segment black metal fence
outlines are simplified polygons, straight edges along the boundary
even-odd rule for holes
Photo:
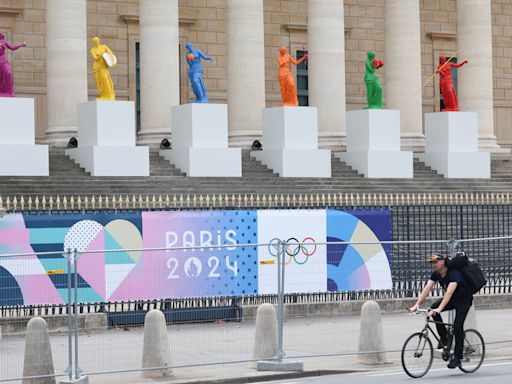
[[[427,257],[434,252],[446,253],[450,251],[447,241],[455,238],[458,242],[456,250],[462,250],[479,262],[488,278],[488,285],[480,292],[486,294],[512,293],[512,244],[511,217],[512,209],[508,201],[472,204],[403,204],[375,206],[375,204],[333,205],[331,209],[353,210],[362,209],[392,209],[393,231],[392,257],[391,268],[393,283],[393,290],[360,292],[336,292],[294,295],[289,293],[286,297],[286,302],[317,302],[388,298],[399,298],[415,296],[420,292],[430,274],[430,266],[427,262]],[[170,298],[162,300],[115,303],[98,303],[80,304],[79,313],[104,312],[113,314],[131,311],[145,311],[156,308],[160,309],[203,308],[227,307],[232,308],[247,305],[255,305],[276,300],[273,296],[250,296],[250,297],[204,298],[187,300]],[[0,317],[44,315],[57,315],[66,313],[66,306],[41,306],[13,307],[0,307]]]
[[[488,277],[488,285],[481,291],[488,294],[507,293],[512,292],[512,258],[511,217],[512,209],[510,204],[484,204],[482,205],[429,205],[399,206],[393,208],[393,240],[398,241],[411,241],[416,243],[404,244],[395,244],[393,251],[392,268],[394,288],[400,296],[410,296],[418,294],[429,274],[430,266],[425,260],[427,256],[434,252],[449,253],[448,243],[428,242],[433,241],[456,239],[458,243],[456,249],[464,251],[471,257],[477,260]]]

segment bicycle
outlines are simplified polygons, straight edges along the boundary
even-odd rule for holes
[[[454,328],[453,324],[445,323],[439,323],[433,320],[427,315],[430,310],[423,309],[419,309],[414,314],[424,314],[426,318],[424,329],[420,332],[415,333],[408,337],[403,346],[401,356],[402,366],[407,375],[413,378],[420,378],[427,374],[431,367],[435,356],[434,350],[431,339],[429,337],[430,332],[439,344],[441,341],[431,327],[431,324],[442,324],[446,326],[448,331],[449,336],[446,344],[442,349],[441,357],[444,361],[448,361],[453,357],[454,336],[453,334]],[[482,335],[477,331],[473,329],[467,329],[465,332],[463,352],[463,356],[459,369],[465,373],[474,373],[479,369],[483,362],[485,355],[485,344]]]

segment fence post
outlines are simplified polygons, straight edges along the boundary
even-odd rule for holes
[[[279,242],[278,259],[278,345],[277,360],[281,363],[284,357],[283,345],[284,335],[284,282],[285,266],[286,244],[283,242]]]
[[[68,366],[65,372],[69,374],[68,375],[69,382],[72,382],[73,378],[73,349],[72,330],[72,281],[71,277],[72,269],[72,250],[68,248],[66,252],[67,262],[67,286],[68,296],[67,309],[68,331]]]
[[[68,375],[65,379],[60,381],[61,384],[84,384],[89,382],[87,376],[81,376],[82,372],[78,365],[78,329],[79,325],[78,300],[78,268],[77,264],[78,260],[78,253],[76,248],[73,250],[67,248],[66,252],[68,271],[67,275],[68,295],[67,311],[68,313],[68,351],[69,365],[66,371]],[[74,361],[73,358],[73,340],[74,342]],[[73,338],[73,330],[74,332],[74,341]],[[73,327],[73,321],[74,323],[74,330]]]
[[[79,359],[78,342],[79,319],[78,304],[78,253],[76,247],[73,252],[74,274],[74,311],[75,323],[74,321],[75,329],[75,367],[74,365],[75,371],[75,380],[78,380],[81,374],[81,371],[78,364]]]
[[[285,288],[285,269],[287,252],[287,245],[286,241],[280,240],[277,245],[277,278],[278,325],[278,348],[275,360],[271,361],[259,361],[257,364],[257,371],[298,371],[302,372],[304,368],[302,361],[283,361],[285,354],[283,348],[284,332],[285,302],[284,304]]]

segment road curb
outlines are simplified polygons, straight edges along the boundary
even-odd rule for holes
[[[370,370],[310,370],[302,372],[289,372],[275,373],[240,377],[213,379],[183,380],[176,379],[168,382],[174,384],[238,384],[262,382],[281,380],[298,379],[312,377],[347,374],[358,372],[366,372]]]

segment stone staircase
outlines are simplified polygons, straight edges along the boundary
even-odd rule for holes
[[[333,156],[332,161],[332,179],[312,178],[303,179],[293,178],[281,178],[250,156],[249,151],[243,151],[243,178],[188,178],[179,170],[160,157],[157,150],[150,150],[151,177],[92,177],[66,156],[63,148],[50,148],[50,177],[0,177],[0,196],[59,196],[112,195],[180,194],[237,193],[284,193],[289,194],[346,192],[350,193],[395,192],[447,193],[452,192],[512,192],[512,154],[493,155],[491,180],[445,180],[415,158],[414,165],[414,180],[391,179],[367,179]]]

